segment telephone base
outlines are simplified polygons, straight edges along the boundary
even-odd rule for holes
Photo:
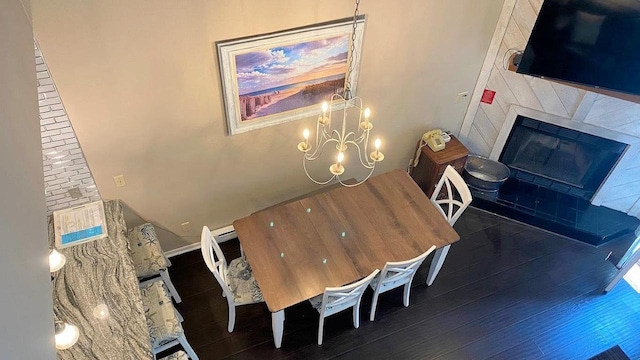
[[[430,142],[428,142],[427,145],[433,152],[437,152],[445,149],[444,143],[440,143],[440,145]]]

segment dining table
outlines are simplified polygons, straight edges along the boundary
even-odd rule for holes
[[[367,276],[376,269],[382,269],[386,262],[408,260],[425,252],[434,244],[438,249],[459,240],[459,236],[420,188],[405,171],[395,170],[371,178],[360,185],[352,187],[341,187],[278,204],[232,222],[240,243],[264,297],[267,306],[272,315],[272,326],[275,348],[281,348],[284,329],[285,309],[323,293],[326,287],[335,287],[351,283]],[[439,260],[434,258],[431,267]]]

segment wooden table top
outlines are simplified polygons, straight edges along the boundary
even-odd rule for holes
[[[407,260],[422,254],[433,245],[439,248],[457,241],[459,237],[422,191],[405,171],[397,170],[371,178],[361,185],[351,188],[342,187],[306,198],[272,207],[235,221],[233,225],[270,311],[276,312],[311,298],[324,292],[324,287],[345,285],[368,275],[375,269],[382,269],[386,262]]]

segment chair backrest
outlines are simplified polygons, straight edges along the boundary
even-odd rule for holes
[[[434,245],[424,253],[414,258],[405,261],[395,262],[387,262],[380,274],[379,279],[374,290],[378,293],[385,291],[387,289],[392,289],[407,283],[411,282],[418,268],[430,253],[435,250],[436,246]]]
[[[468,187],[458,172],[449,164],[445,170],[434,191],[431,197],[431,201],[435,203],[436,207],[449,223],[452,227],[464,210],[468,207],[472,200],[472,196]],[[438,198],[444,185],[446,188],[447,198]]]
[[[219,283],[226,295],[231,297],[233,300],[233,295],[227,284],[227,275],[228,265],[225,257],[219,245],[211,233],[211,232],[207,226],[203,226],[201,237],[201,249],[204,260],[207,266]]]
[[[320,314],[321,317],[325,317],[339,312],[345,309],[352,307],[358,303],[371,281],[380,271],[376,269],[368,276],[356,282],[340,287],[326,287],[324,292]]]

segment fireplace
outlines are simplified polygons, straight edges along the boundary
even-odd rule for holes
[[[617,162],[627,146],[623,143],[532,119],[518,115],[499,159],[511,169],[512,177],[564,193],[576,196],[586,200],[590,200]]]
[[[508,135],[504,134],[504,146],[500,149],[495,148],[492,157],[507,165],[512,174],[496,194],[471,188],[474,199],[473,205],[480,208],[594,245],[599,245],[634,232],[640,224],[640,220],[625,213],[604,207],[592,205],[591,201],[625,152],[627,144],[517,114]]]

